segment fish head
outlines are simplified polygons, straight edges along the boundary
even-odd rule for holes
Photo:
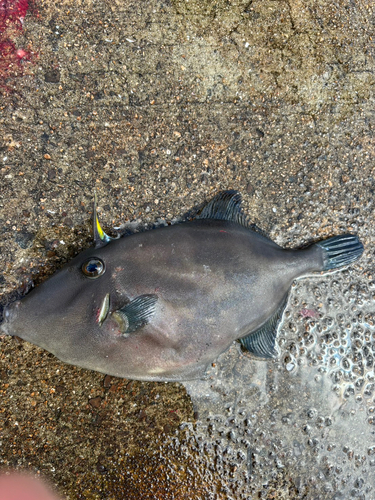
[[[79,345],[91,345],[94,350],[102,341],[106,326],[110,326],[107,320],[107,325],[103,325],[108,314],[109,308],[109,297],[114,298],[116,285],[113,276],[116,267],[112,253],[111,244],[102,248],[92,248],[82,252],[60,270],[36,288],[32,290],[23,298],[5,307],[4,312],[4,320],[1,326],[1,330],[8,335],[18,336],[48,350],[62,359],[76,359]]]
[[[14,302],[4,308],[4,320],[0,328],[7,335],[18,336],[48,350],[61,359],[79,364],[78,354],[80,345],[84,345],[86,353],[88,344],[93,350],[103,341],[105,330],[113,330],[113,320],[108,318],[110,293],[114,298],[116,287],[111,268],[116,266],[116,251],[109,243],[118,239],[108,236],[101,227],[97,215],[97,201],[95,192],[93,210],[93,225],[94,247],[82,252],[45,282],[30,292],[22,299]],[[102,323],[107,319],[104,328]]]

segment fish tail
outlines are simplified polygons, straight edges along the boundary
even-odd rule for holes
[[[343,234],[345,235],[335,236],[315,244],[323,251],[323,270],[326,271],[348,265],[357,260],[362,254],[364,250],[363,245],[357,236],[350,234]]]

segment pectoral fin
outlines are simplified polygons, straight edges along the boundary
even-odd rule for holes
[[[274,314],[259,328],[244,338],[239,339],[243,347],[248,351],[258,357],[269,358],[273,358],[277,356],[276,341],[278,326],[287,302],[288,295],[286,295],[281,304]]]
[[[155,312],[156,303],[158,298],[157,295],[150,294],[146,294],[137,297],[122,308],[112,313],[112,317],[118,324],[122,333],[126,334],[134,332],[147,324],[151,319]]]

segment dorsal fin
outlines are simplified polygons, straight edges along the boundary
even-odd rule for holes
[[[97,216],[97,197],[96,190],[94,194],[93,215],[93,224],[94,244],[95,248],[99,248],[120,237],[120,235],[117,236],[117,238],[113,238],[107,235],[103,230],[100,225],[99,220]]]
[[[243,214],[241,206],[242,199],[240,193],[234,190],[229,190],[218,193],[202,210],[197,219],[212,219],[232,221],[248,227],[248,223],[245,215]]]
[[[237,223],[259,234],[268,239],[268,236],[259,228],[254,224],[249,222],[247,216],[243,213],[241,205],[242,201],[240,193],[234,190],[227,190],[219,193],[209,202],[204,207],[201,212],[197,217],[197,219],[210,219],[225,220]]]

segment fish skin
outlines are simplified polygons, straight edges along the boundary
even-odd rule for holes
[[[260,234],[233,221],[209,219],[197,220],[160,228],[120,238],[102,247],[85,250],[23,299],[12,304],[4,311],[5,320],[1,327],[6,334],[16,335],[49,351],[67,363],[119,377],[153,381],[178,381],[201,377],[209,365],[236,340],[256,330],[276,312],[289,290],[293,280],[301,276],[324,269],[323,251],[317,244],[302,250],[285,250]],[[116,319],[116,312],[142,295],[158,297],[148,323],[130,334],[123,334]],[[100,258],[105,264],[105,273],[96,279],[87,279],[81,270],[82,262],[91,257]],[[98,316],[107,293],[110,297],[108,315],[99,325]]]

